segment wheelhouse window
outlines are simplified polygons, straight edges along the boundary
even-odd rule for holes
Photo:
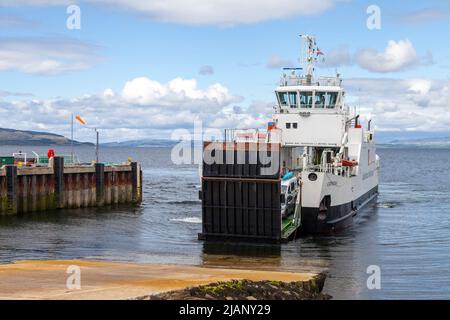
[[[290,129],[291,127],[291,123],[286,123],[286,129]]]
[[[335,108],[336,106],[336,105],[338,94],[337,92],[330,92],[325,94],[326,106],[326,108],[331,109]]]
[[[287,102],[289,101],[288,94],[287,92],[279,92],[278,95],[278,97],[280,105],[281,106],[287,107],[289,103]]]
[[[319,108],[321,109],[325,108],[325,106],[326,96],[325,98],[326,93],[324,92],[316,92],[315,95],[315,105],[314,103],[315,108]]]
[[[297,105],[297,92],[290,92],[288,93],[289,99],[289,104],[291,108],[295,108],[299,107]]]
[[[313,100],[313,96],[312,92],[300,92],[300,98],[299,96],[300,104],[301,108],[312,108]]]
[[[336,107],[337,97],[338,99],[338,93],[336,92],[317,92],[315,93],[314,104],[315,108],[324,109],[322,108],[332,109]]]
[[[296,122],[292,123],[292,125],[293,129],[297,129],[298,127],[298,126],[297,122]]]

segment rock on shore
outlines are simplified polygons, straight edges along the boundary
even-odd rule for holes
[[[139,297],[138,300],[326,300],[332,297],[322,293],[323,286],[326,276],[325,274],[319,274],[309,281],[298,281],[292,282],[274,281],[262,280],[264,281],[238,280],[233,280],[222,282],[217,282],[205,285],[190,287],[185,289],[166,292],[158,294]]]

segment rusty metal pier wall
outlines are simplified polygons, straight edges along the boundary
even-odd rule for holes
[[[64,166],[64,159],[60,157],[55,157],[52,166],[46,167],[19,167],[11,165],[0,167],[0,215],[13,214],[68,208],[96,207],[120,204],[139,204],[142,199],[142,173],[140,164],[135,162],[121,165],[111,165],[97,164],[89,166]]]

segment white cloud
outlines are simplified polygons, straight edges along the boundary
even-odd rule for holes
[[[115,92],[110,88],[103,90],[103,97],[106,99],[110,98],[114,98],[115,96]]]
[[[2,90],[0,88],[0,97],[29,97],[33,96],[33,95],[29,93],[19,92],[14,92]]]
[[[423,79],[413,79],[415,80],[410,80],[406,83],[409,83],[409,90],[419,94],[424,95],[428,94],[430,90],[432,85],[432,81],[431,80]]]
[[[288,67],[293,67],[294,65],[294,63],[290,60],[281,58],[279,55],[275,54],[273,55],[272,55],[267,63],[267,68],[275,69],[279,68]]]
[[[24,18],[17,15],[2,13],[0,13],[0,27],[5,28],[9,28],[7,27],[13,28],[30,27],[34,27],[38,25],[39,24],[35,22]]]
[[[195,80],[178,78],[164,83],[144,77],[139,77],[126,82],[121,90],[115,91],[108,88],[96,94],[85,95],[71,99],[67,98],[39,100],[32,97],[23,96],[14,101],[0,99],[0,127],[34,130],[38,129],[68,135],[70,134],[70,116],[72,112],[83,116],[89,125],[100,128],[102,133],[102,141],[116,141],[146,138],[169,138],[175,128],[192,128],[194,120],[202,120],[204,127],[225,128],[233,127],[248,128],[264,127],[266,123],[271,117],[273,102],[253,102],[247,107],[241,105],[242,98],[232,94],[222,83],[200,88]],[[371,118],[378,131],[391,132],[407,132],[411,131],[426,132],[450,132],[450,81],[425,79],[378,79],[358,78],[344,80],[350,106],[360,105],[362,117],[366,119]],[[94,137],[91,129],[79,125],[76,129],[76,139],[92,141]]]
[[[450,10],[447,8],[428,8],[422,9],[417,11],[405,13],[400,17],[401,21],[408,23],[415,24],[434,22],[444,19],[448,19],[450,16]]]
[[[337,67],[349,65],[353,64],[353,58],[348,47],[349,46],[341,46],[330,50],[326,52],[324,52],[325,56],[323,61],[319,61],[318,66],[327,68],[328,67]]]
[[[144,77],[140,77],[127,82],[124,87],[122,91],[122,96],[127,100],[132,103],[143,104],[147,104],[154,103],[159,100],[168,93],[168,89],[164,86],[158,82]]]
[[[234,115],[229,113],[228,109],[234,104],[242,101],[241,97],[231,94],[226,87],[220,84],[216,84],[203,88],[199,88],[196,81],[179,78],[163,83],[144,77],[140,77],[126,82],[121,91],[115,92],[109,88],[97,94],[87,95],[71,99],[55,99],[41,100],[25,98],[13,102],[0,100],[0,127],[11,127],[19,129],[36,130],[46,130],[68,136],[70,128],[70,113],[81,114],[88,124],[102,129],[102,141],[116,141],[150,137],[169,138],[173,129],[180,128],[191,128],[195,120],[203,120],[205,126],[219,126]],[[83,140],[93,140],[92,130],[85,127],[77,127],[77,138]],[[246,114],[247,123],[252,122],[257,115]]]
[[[67,0],[0,0],[0,6],[28,6],[26,5],[33,6],[44,6],[61,5],[65,5],[73,3],[75,1]]]
[[[354,98],[354,103],[351,105],[361,105],[361,113],[364,118],[373,118],[378,131],[406,131],[429,132],[450,132],[450,107],[448,104],[450,97],[450,82],[445,80],[417,79],[358,79],[346,79],[344,83],[347,89],[350,97]]]
[[[179,109],[193,106],[196,107],[208,105],[208,109],[202,112],[214,112],[226,105],[240,100],[240,98],[231,95],[228,91],[228,89],[220,84],[214,84],[203,90],[197,88],[197,83],[195,79],[188,79],[176,78],[165,84],[144,77],[140,77],[127,82],[122,91],[122,96],[126,102],[142,105],[158,104],[164,106],[172,106]]]
[[[415,65],[419,62],[416,51],[412,43],[408,40],[401,40],[397,42],[391,39],[383,52],[378,52],[371,49],[365,49],[361,50],[357,53],[355,58],[359,66],[370,71],[382,73],[400,71]]]
[[[398,41],[390,40],[383,52],[378,52],[374,49],[364,48],[354,52],[346,45],[342,45],[332,49],[325,50],[321,50],[325,55],[317,57],[317,66],[320,68],[331,68],[358,65],[362,68],[372,72],[381,73],[396,72],[405,70],[417,66],[424,66],[434,64],[433,53],[429,50],[422,56],[418,55],[411,41],[407,39]],[[268,60],[267,67],[272,68],[279,68],[285,66],[292,66],[295,64],[290,60],[286,60],[275,54]]]
[[[214,74],[214,68],[212,66],[208,65],[203,65],[205,66],[201,66],[199,70],[199,74],[202,75],[210,75]]]
[[[244,1],[238,0],[154,0],[150,1],[134,0],[86,0],[79,3],[86,2],[105,5],[109,7],[120,7],[133,10],[146,15],[152,19],[165,22],[178,23],[194,25],[215,25],[228,26],[240,24],[249,24],[269,20],[286,18],[296,16],[312,15],[319,14],[331,8],[337,0],[280,0],[276,1],[264,0],[248,0]],[[70,1],[62,0],[0,0],[0,5],[11,5],[15,6],[24,5],[67,5]]]
[[[71,71],[87,69],[91,67],[100,60],[97,53],[98,49],[96,46],[73,39],[59,38],[4,38],[0,40],[0,71],[15,71],[32,74],[40,74],[51,75]]]

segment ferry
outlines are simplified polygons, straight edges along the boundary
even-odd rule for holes
[[[259,194],[263,179],[258,181],[259,176],[247,177],[240,175],[216,176],[216,179],[227,178],[230,184],[233,179],[237,181],[233,191],[239,184],[239,180],[252,183],[244,194],[255,201],[233,201],[229,203],[222,199],[220,205],[215,206],[214,199],[208,202],[208,184],[203,183],[203,231],[200,238],[207,239],[209,235],[217,235],[236,236],[255,239],[259,237],[286,239],[297,233],[329,233],[342,229],[351,225],[355,216],[368,204],[377,198],[380,166],[380,159],[376,152],[374,128],[371,119],[363,126],[360,120],[360,115],[345,102],[346,95],[341,76],[337,74],[331,77],[315,77],[315,65],[321,53],[313,36],[302,34],[303,68],[285,68],[279,84],[275,90],[277,104],[274,108],[272,119],[265,131],[242,129],[227,129],[225,142],[279,145],[280,173],[274,180],[271,201],[276,210],[275,216],[271,216],[270,228],[277,229],[279,224],[272,219],[280,214],[279,233],[266,233],[259,229],[262,223],[266,228],[267,218],[260,218],[268,208],[267,194]],[[246,209],[256,209],[255,217],[248,218],[243,216]],[[236,211],[223,213],[223,208],[237,208],[244,209],[236,215]],[[203,178],[204,183],[212,175],[209,168]],[[223,190],[227,193],[234,192],[225,185]],[[212,226],[220,215],[219,226]],[[243,223],[245,227],[236,228],[236,223]],[[234,219],[234,225],[229,225],[229,219]],[[249,225],[253,223],[258,225],[252,229]]]
[[[289,75],[285,73],[275,91],[278,104],[273,115],[274,126],[280,129],[282,152],[282,170],[290,170],[298,173],[301,196],[301,230],[308,233],[320,233],[327,232],[350,225],[354,216],[367,204],[378,196],[378,187],[380,160],[376,152],[375,137],[371,119],[364,129],[359,120],[360,116],[345,104],[345,91],[339,73],[334,77],[315,77],[315,64],[319,51],[313,36],[303,35],[303,49],[306,53],[306,75],[299,75],[295,69]]]

